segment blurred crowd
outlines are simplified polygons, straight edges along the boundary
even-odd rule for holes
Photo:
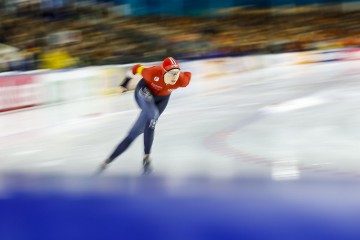
[[[191,59],[222,56],[235,56],[253,54],[273,53],[360,46],[360,11],[344,12],[335,10],[331,11],[319,11],[285,14],[275,14],[272,10],[256,11],[243,11],[239,9],[233,9],[229,12],[221,12],[217,15],[196,17],[134,16],[123,16],[114,10],[113,6],[104,4],[94,5],[67,5],[61,8],[45,10],[34,4],[28,4],[9,11],[0,11],[0,71],[47,69],[57,69],[95,65],[121,64],[139,62],[158,61],[168,56],[172,56],[182,59]]]

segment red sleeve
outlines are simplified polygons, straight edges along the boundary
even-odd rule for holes
[[[180,76],[182,77],[181,80],[180,85],[181,87],[185,87],[190,83],[191,77],[191,72],[182,72],[184,73]]]

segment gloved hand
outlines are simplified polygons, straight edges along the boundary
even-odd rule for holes
[[[137,74],[137,71],[140,66],[141,68],[141,64],[137,64],[132,67],[132,72],[134,75]]]

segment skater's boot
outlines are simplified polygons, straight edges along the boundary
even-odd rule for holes
[[[143,175],[148,175],[152,172],[151,161],[150,157],[149,155],[145,155],[143,159]]]
[[[107,159],[99,166],[99,167],[96,172],[96,175],[98,175],[102,173],[112,161],[113,160]]]

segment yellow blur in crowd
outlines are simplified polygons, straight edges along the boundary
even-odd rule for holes
[[[42,63],[42,68],[45,69],[61,69],[76,66],[77,62],[77,59],[73,57],[62,48],[58,48],[60,49],[53,49],[49,51],[44,53],[41,55]]]

